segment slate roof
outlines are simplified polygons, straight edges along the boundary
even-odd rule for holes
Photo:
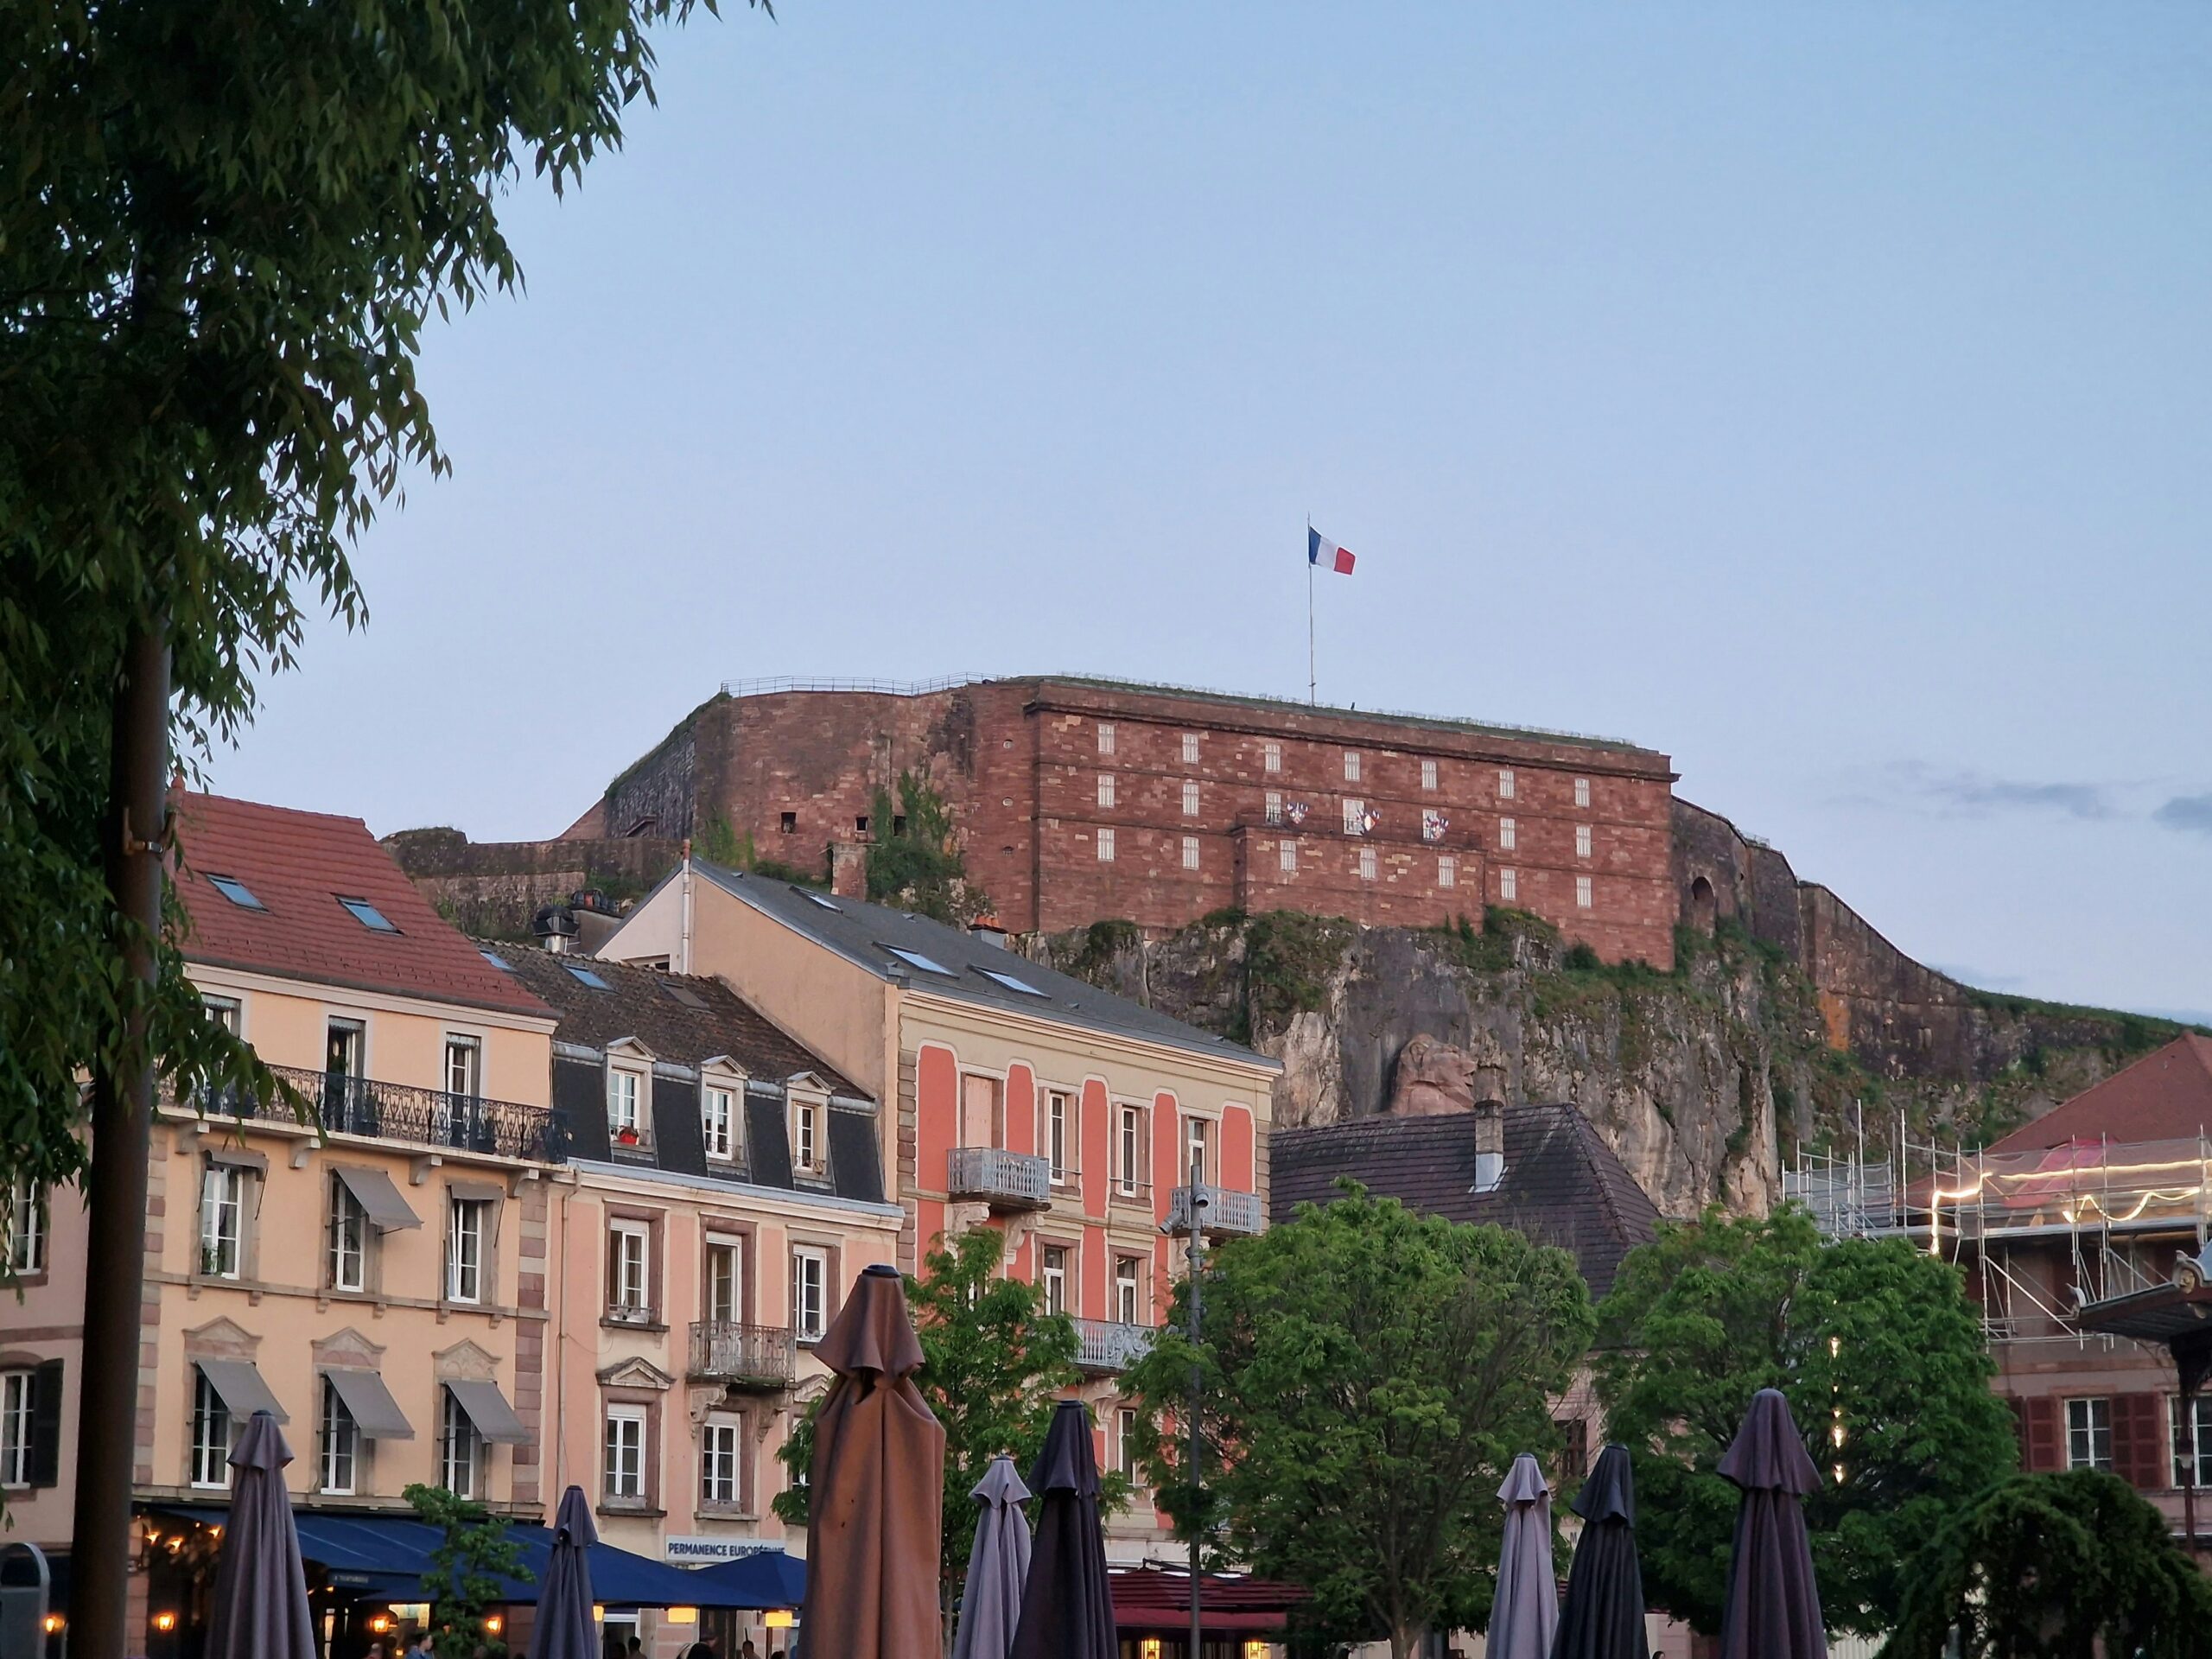
[[[658,1059],[690,1065],[727,1055],[749,1077],[780,1082],[799,1072],[814,1072],[837,1095],[868,1099],[855,1085],[742,1001],[723,982],[591,957],[561,955],[505,941],[481,940],[479,948],[512,966],[514,979],[551,1006],[559,1017],[554,1040],[600,1050],[626,1037],[640,1042]],[[605,991],[586,985],[571,969],[588,971],[609,987]]]
[[[182,867],[176,872],[176,888],[190,925],[181,948],[188,961],[335,985],[544,1017],[552,1011],[517,979],[493,969],[461,931],[437,913],[360,820],[184,791],[175,801]],[[397,930],[385,932],[366,925],[340,904],[340,897],[365,900]],[[212,883],[213,876],[241,883],[259,907],[234,903]]]
[[[2190,1138],[2212,1128],[2212,1038],[2189,1032],[2140,1058],[1985,1149],[1993,1154],[2040,1150],[2077,1141],[2141,1142]]]
[[[1594,1298],[1606,1294],[1628,1250],[1653,1239],[1660,1211],[1576,1106],[1565,1103],[1510,1105],[1504,1114],[1505,1173],[1497,1190],[1476,1194],[1473,1118],[1466,1113],[1409,1117],[1380,1116],[1274,1134],[1271,1146],[1271,1219],[1287,1222],[1300,1202],[1326,1203],[1340,1196],[1334,1184],[1342,1176],[1357,1179],[1377,1197],[1395,1197],[1413,1209],[1461,1223],[1500,1224],[1573,1253]]]
[[[966,1001],[1054,1020],[1093,1030],[1164,1044],[1271,1071],[1280,1071],[1280,1064],[1246,1048],[1039,964],[965,931],[912,914],[693,860],[694,872],[745,903],[882,979]],[[945,970],[938,974],[892,955],[893,948],[916,953]],[[1031,988],[1023,991],[988,976],[995,972]]]

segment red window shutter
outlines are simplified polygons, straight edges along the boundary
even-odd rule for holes
[[[2113,1401],[2114,1472],[2139,1491],[2161,1491],[2171,1484],[2169,1467],[2171,1459],[2165,1449],[2161,1395],[2152,1391],[2117,1395]]]
[[[2055,1471],[2065,1466],[2059,1424],[2059,1402],[2051,1396],[2031,1397],[2024,1402],[2027,1469],[2035,1471]]]
[[[2031,1468],[2028,1442],[2026,1402],[2021,1396],[2006,1395],[2004,1401],[2013,1414],[2019,1466],[2023,1471]]]

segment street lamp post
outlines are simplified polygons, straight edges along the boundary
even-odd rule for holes
[[[1189,1414],[1187,1458],[1192,1509],[1192,1525],[1189,1548],[1190,1659],[1202,1659],[1201,1563],[1202,1497],[1200,1489],[1203,1454],[1200,1414],[1203,1389],[1203,1367],[1197,1352],[1200,1338],[1205,1210],[1209,1203],[1203,1180],[1203,1158],[1192,1156],[1188,1221],[1188,1336],[1193,1350]]]

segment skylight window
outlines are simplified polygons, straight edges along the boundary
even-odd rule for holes
[[[987,969],[977,969],[984,976],[1004,988],[1020,994],[1041,998],[1048,997],[1048,994],[1012,975]]]
[[[577,965],[563,963],[567,971],[580,983],[589,988],[602,991],[611,991],[613,988],[608,982],[590,969]]]
[[[480,949],[480,953],[489,964],[504,972],[513,973],[512,964],[493,950]]]
[[[257,911],[265,911],[266,907],[243,882],[233,877],[224,875],[211,875],[207,878],[211,885],[225,898],[238,907]]]
[[[842,913],[842,907],[830,898],[814,890],[793,885],[792,890],[819,907],[835,912]]]
[[[683,1005],[694,1009],[705,1010],[709,1005],[696,992],[686,986],[664,982],[661,988],[669,997]]]
[[[951,977],[951,971],[924,953],[887,945],[883,947],[892,955],[910,966],[925,972],[944,976]]]
[[[397,934],[401,931],[372,904],[363,899],[336,894],[339,903],[364,926],[372,931]]]

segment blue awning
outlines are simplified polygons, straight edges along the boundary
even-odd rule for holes
[[[748,1554],[692,1571],[689,1577],[714,1580],[721,1593],[741,1599],[728,1603],[714,1603],[750,1609],[798,1608],[804,1603],[806,1569],[804,1561],[778,1549]]]

